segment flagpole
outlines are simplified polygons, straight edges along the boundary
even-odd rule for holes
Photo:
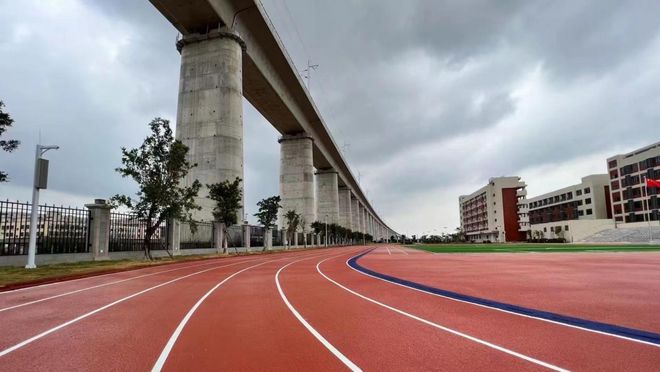
[[[646,177],[645,182],[645,186],[647,201],[647,209],[649,213],[648,214],[647,218],[649,234],[649,244],[651,244],[652,240],[652,230],[650,221],[651,219],[651,212],[650,197],[648,191],[648,177]]]

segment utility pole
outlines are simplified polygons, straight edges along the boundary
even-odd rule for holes
[[[52,149],[55,150],[59,149],[59,146],[53,145],[43,146],[37,143],[36,147],[32,201],[31,211],[29,244],[28,253],[28,260],[25,269],[32,269],[36,268],[36,246],[37,232],[39,201],[39,189],[47,189],[48,167],[48,160],[41,157],[45,152]]]
[[[316,70],[319,66],[318,64],[314,64],[314,65],[311,64],[311,60],[308,59],[308,61],[307,68],[303,70],[304,74],[303,73],[303,78],[306,79],[307,83],[307,87],[308,91],[310,89],[311,73],[311,72]]]

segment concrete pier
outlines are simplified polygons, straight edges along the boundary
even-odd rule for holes
[[[339,197],[337,172],[331,169],[326,170],[319,170],[316,174],[317,202],[317,215],[320,221],[324,222],[327,215],[327,223],[330,224],[334,223],[337,224],[340,222],[339,211]]]
[[[351,201],[352,223],[352,230],[358,232],[360,231],[359,222],[359,201],[356,199],[352,198]]]
[[[242,57],[245,43],[230,29],[222,28],[205,34],[189,34],[176,43],[181,55],[181,65],[179,89],[176,131],[176,137],[189,147],[189,160],[197,165],[186,177],[185,183],[190,184],[195,180],[199,180],[203,186],[196,201],[203,209],[193,212],[193,219],[211,221],[214,201],[208,198],[208,190],[205,185],[244,177],[243,162]],[[242,207],[237,213],[239,222],[243,220]]]
[[[283,216],[288,210],[294,210],[304,218],[306,226],[306,230],[310,232],[310,224],[317,220],[315,201],[313,157],[313,142],[311,137],[303,133],[294,135],[284,135],[279,139],[280,147],[280,189],[281,205],[284,207],[279,211],[278,222],[280,228],[286,228],[286,223]]]
[[[353,230],[352,223],[352,204],[351,189],[345,188],[340,188],[338,193],[339,199],[339,224],[345,228]]]

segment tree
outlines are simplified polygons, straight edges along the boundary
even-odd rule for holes
[[[264,245],[264,250],[271,248],[270,242],[272,235],[271,229],[273,228],[277,218],[278,210],[283,207],[280,204],[281,198],[278,196],[271,196],[273,197],[266,198],[258,202],[259,211],[254,215],[265,228]]]
[[[4,103],[0,100],[0,137],[8,128],[12,127],[14,121],[11,117],[9,113],[5,113],[2,109],[4,107]],[[17,148],[21,141],[15,140],[0,140],[0,149],[7,152],[11,152]],[[8,182],[8,175],[6,172],[0,171],[0,182]]]
[[[201,186],[200,182],[196,180],[189,186],[181,186],[180,182],[196,164],[190,164],[185,157],[190,149],[180,141],[175,140],[169,125],[169,121],[161,118],[154,118],[149,125],[152,133],[147,137],[139,148],[130,149],[122,148],[122,167],[115,169],[124,177],[130,177],[140,186],[135,199],[125,195],[115,195],[111,199],[114,205],[124,205],[133,211],[137,218],[144,220],[147,225],[143,243],[146,258],[151,260],[151,238],[160,225],[165,221],[171,219],[190,222],[194,225],[190,211],[202,209],[195,204],[194,199],[197,195]]]
[[[293,241],[294,241],[294,237],[297,232],[300,221],[300,215],[294,210],[289,210],[285,213],[284,217],[286,221],[287,227],[287,235],[288,245],[290,246]]]
[[[315,221],[310,225],[314,232],[319,238],[323,236],[325,240],[325,223],[319,221]],[[319,246],[321,242],[319,240]]]
[[[214,184],[206,185],[209,191],[209,198],[216,202],[213,212],[213,216],[215,221],[220,223],[220,228],[222,231],[222,246],[225,253],[228,245],[228,233],[227,228],[237,223],[237,212],[242,207],[241,203],[242,199],[241,179],[237,176],[234,181],[227,180]]]

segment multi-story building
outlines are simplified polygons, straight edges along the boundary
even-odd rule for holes
[[[526,200],[529,208],[530,231],[531,239],[548,238],[562,238],[572,242],[574,238],[578,240],[594,232],[611,226],[611,209],[609,183],[609,176],[605,174],[598,174],[582,177],[581,183],[556,190]]]
[[[610,201],[609,179],[607,174],[599,174],[583,177],[580,184],[573,185],[544,194],[526,200],[529,207],[529,217],[531,225],[553,222],[571,220],[594,219],[602,219],[611,218]]]
[[[474,242],[483,242],[488,241],[493,242],[522,241],[526,239],[529,228],[529,221],[526,211],[526,184],[518,177],[498,177],[490,179],[488,184],[469,195],[463,195],[459,197],[459,204],[461,228],[467,240]]]
[[[660,201],[658,197],[660,189],[656,188],[646,188],[646,179],[660,179],[660,142],[655,143],[626,154],[617,155],[607,159],[607,164],[611,186],[612,214],[617,223],[623,223],[642,222],[651,220],[656,221],[660,219]]]

